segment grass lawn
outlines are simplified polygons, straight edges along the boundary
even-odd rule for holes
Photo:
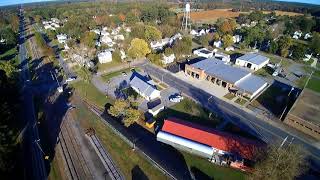
[[[222,97],[228,98],[227,99],[231,100],[236,96],[234,94],[230,93],[227,94]]]
[[[83,81],[79,81],[77,82],[72,84],[71,86],[76,89],[76,91],[80,96],[85,98],[88,101],[102,108],[104,108],[106,103],[112,103],[112,100],[106,98],[106,96],[97,89],[91,83],[87,83]]]
[[[183,155],[187,164],[191,171],[195,174],[197,180],[198,179],[206,179],[223,180],[227,179],[228,180],[244,180],[246,176],[243,172],[233,169],[225,167],[214,165],[216,164],[211,163],[207,160],[193,155],[185,152],[182,152]]]
[[[0,54],[0,60],[9,60],[15,57],[18,53],[17,49],[16,48],[16,47],[13,48],[8,50],[2,54]]]
[[[310,76],[302,76],[302,77],[298,79],[295,83],[297,87],[301,89],[304,88],[306,82],[309,77]]]
[[[211,127],[216,127],[221,121],[221,119],[214,116],[216,115],[212,114],[211,115],[210,119],[209,117],[210,113],[209,111],[193,101],[189,99],[186,98],[179,103],[178,103],[160,112],[156,117],[157,123],[162,124],[164,119],[170,117],[174,117],[178,118],[182,120],[188,121],[199,124]]]
[[[235,100],[235,104],[236,103],[242,106],[248,101],[242,98],[239,98]]]
[[[50,165],[51,166],[50,168],[50,172],[48,178],[50,180],[57,180],[62,178],[62,174],[61,176],[59,169],[59,165],[56,163],[58,163],[56,158],[54,158]]]
[[[102,75],[101,78],[105,81],[107,81],[114,77],[118,76],[122,74],[122,72],[126,72],[128,74],[131,70],[133,68],[128,68],[118,71],[107,74]],[[138,68],[134,68],[137,72],[142,71]]]
[[[320,70],[316,70],[315,72],[314,70],[313,76],[319,77],[320,79]]]
[[[98,71],[103,71],[107,69],[110,69],[121,64],[122,64],[122,62],[110,61],[112,62],[102,64],[98,63]]]
[[[112,158],[116,164],[121,170],[125,176],[125,179],[132,179],[133,169],[139,167],[148,178],[148,179],[152,179],[161,180],[166,178],[162,173],[141,156],[134,151],[132,151],[132,148],[117,135],[107,126],[94,114],[90,111],[82,104],[79,103],[74,111],[78,120],[80,120],[80,125],[85,129],[91,127],[95,129],[97,135],[108,152],[111,154]]]
[[[316,78],[314,78],[314,77],[310,79],[306,87],[307,87],[307,88],[320,93],[320,79]]]

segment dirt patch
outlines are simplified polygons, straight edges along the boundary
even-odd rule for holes
[[[191,12],[190,16],[192,21],[198,23],[210,23],[208,22],[214,23],[217,19],[222,18],[231,18],[238,17],[240,13],[245,13],[243,12],[232,12],[232,10],[230,9],[217,9],[213,10],[204,11],[196,12]],[[183,14],[179,14],[178,17],[183,16]]]
[[[304,14],[292,12],[282,11],[278,11],[276,10],[275,12],[277,16],[281,15],[282,16],[288,15],[289,16],[299,16]],[[263,11],[263,13],[268,14],[266,13],[271,13],[271,11]]]

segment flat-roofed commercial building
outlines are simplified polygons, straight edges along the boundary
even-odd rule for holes
[[[320,139],[320,93],[313,91],[309,89],[305,88],[300,95],[288,113],[284,121],[287,124],[305,133],[318,139]]]
[[[252,74],[248,71],[244,69],[231,66],[226,64],[222,61],[215,58],[209,58],[204,60],[185,66],[185,74],[186,74],[192,77],[200,80],[204,79],[223,88],[231,90],[247,97],[251,99],[260,93],[263,89],[267,87],[268,84],[262,79]]]
[[[255,71],[260,69],[269,63],[269,58],[261,55],[257,53],[248,53],[236,59],[236,60],[235,64],[239,66],[245,67],[247,68]]]

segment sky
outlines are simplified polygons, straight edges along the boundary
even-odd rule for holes
[[[28,3],[33,2],[50,1],[54,1],[52,0],[0,0],[0,6],[10,5],[15,4]],[[274,1],[279,1],[296,2],[301,2],[305,3],[316,4],[320,5],[320,0],[276,0]]]

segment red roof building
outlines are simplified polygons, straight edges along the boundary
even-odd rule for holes
[[[221,150],[246,159],[252,160],[258,149],[265,145],[257,141],[252,140],[237,136],[227,133],[208,128],[198,125],[173,118],[165,119],[162,131],[178,136],[200,143],[213,147],[213,148]]]

